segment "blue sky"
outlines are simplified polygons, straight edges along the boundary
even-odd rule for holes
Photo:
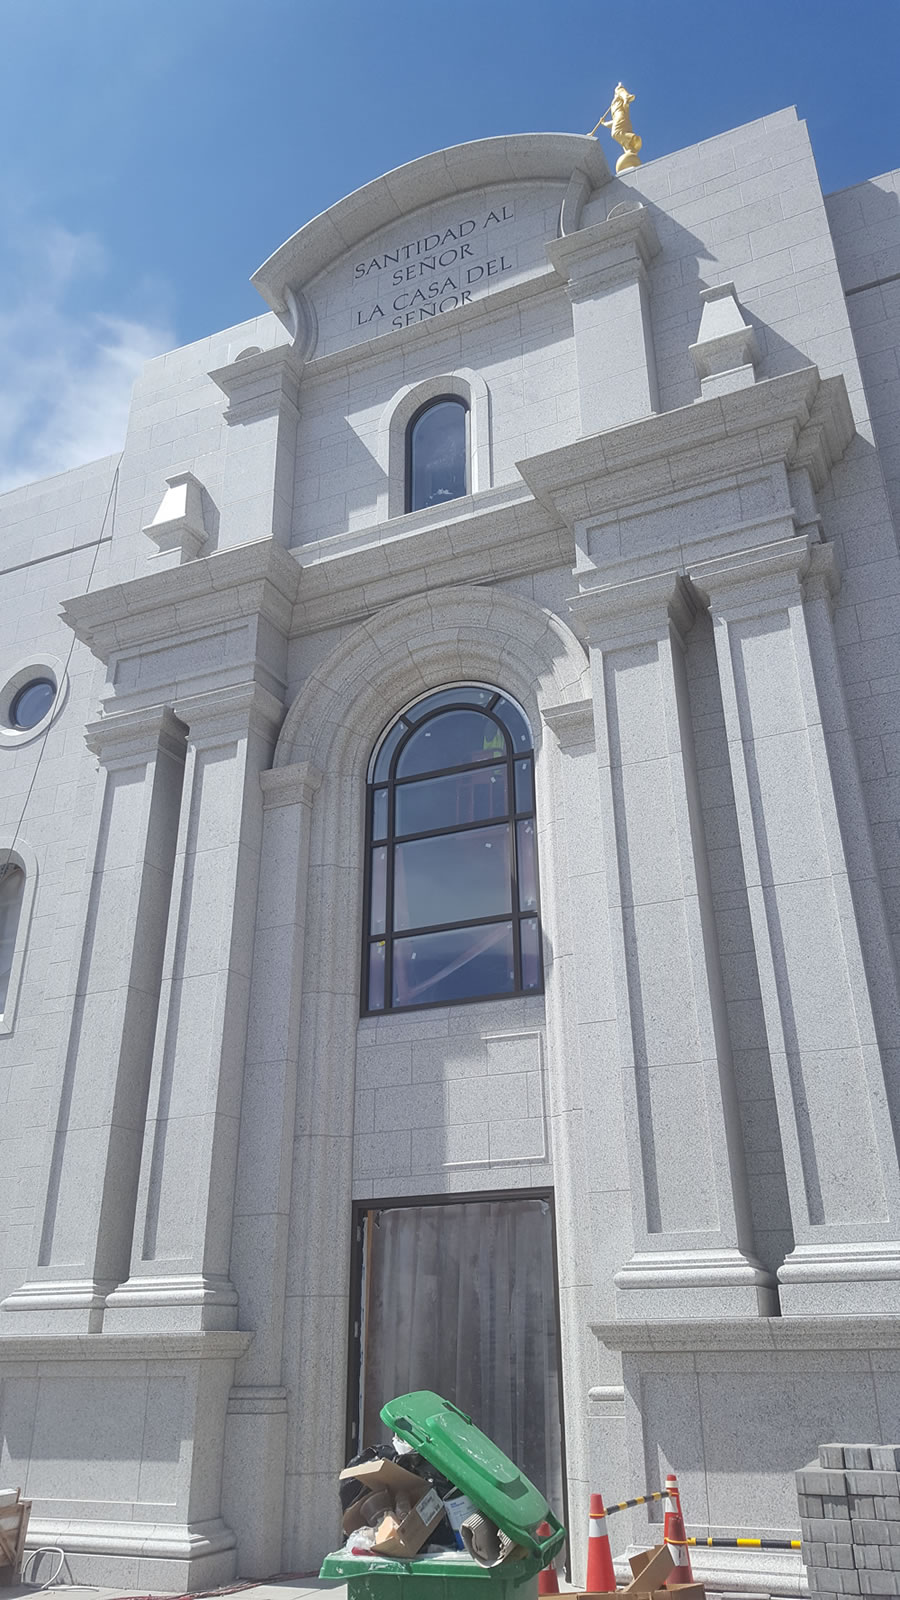
[[[831,191],[900,165],[900,0],[872,0],[863,8],[842,0],[642,0],[219,0],[0,0],[0,149],[0,488],[110,452],[121,444],[131,384],[146,357],[254,316],[263,304],[247,281],[254,268],[305,220],[374,176],[433,149],[503,132],[589,129],[605,109],[619,77],[637,96],[632,115],[648,160],[793,103],[808,121],[824,189]]]

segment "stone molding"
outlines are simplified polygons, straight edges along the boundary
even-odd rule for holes
[[[227,686],[206,693],[180,698],[175,702],[177,715],[188,731],[188,742],[192,745],[210,745],[239,736],[250,730],[255,730],[270,738],[280,728],[284,713],[283,702],[257,681],[251,681]]]
[[[124,712],[111,711],[88,725],[85,730],[85,742],[104,766],[127,765],[137,758],[153,756],[158,748],[180,758],[184,755],[186,729],[170,707],[156,706],[150,708]]]
[[[300,417],[299,393],[302,370],[302,359],[293,345],[278,345],[273,348],[242,357],[227,365],[209,372],[209,376],[228,398],[229,403],[224,412],[225,421],[230,425],[246,424],[273,415],[280,415],[298,422]]]
[[[736,391],[694,403],[688,407],[649,416],[517,463],[518,470],[536,498],[562,516],[573,531],[577,521],[594,513],[619,509],[641,495],[635,493],[650,463],[669,464],[665,477],[670,491],[712,482],[739,471],[776,463],[809,471],[815,488],[821,487],[853,438],[855,427],[843,377],[821,379],[817,368],[812,366]]]
[[[432,586],[504,579],[575,563],[573,537],[555,512],[536,502],[520,483],[464,497],[442,510],[428,508],[362,529],[296,547],[293,553],[303,572],[294,612],[294,633],[364,618],[388,603],[421,594],[423,568]]]
[[[406,515],[407,431],[410,423],[419,409],[430,401],[451,395],[463,400],[468,406],[469,498],[493,486],[490,426],[490,394],[483,376],[472,368],[465,367],[404,385],[391,398],[382,412],[379,422],[377,441],[379,460],[387,475],[387,519]]]
[[[135,1334],[95,1333],[61,1334],[3,1334],[0,1338],[0,1362],[54,1362],[113,1361],[234,1360],[245,1354],[252,1341],[251,1333],[231,1330],[211,1330],[186,1333],[170,1332]]]
[[[263,805],[265,810],[298,804],[311,805],[314,797],[320,786],[323,778],[323,771],[309,762],[302,762],[288,766],[262,770],[260,774],[260,783],[263,793]]]
[[[290,315],[286,291],[306,284],[335,260],[371,234],[411,213],[471,189],[531,180],[569,181],[576,170],[583,170],[595,189],[608,183],[611,174],[601,146],[592,137],[573,134],[518,134],[474,141],[421,157],[375,180],[342,199],[301,228],[262,264],[250,279],[269,306],[285,322]]]
[[[31,1517],[29,1524],[28,1548],[63,1545],[67,1553],[139,1557],[145,1560],[174,1560],[191,1562],[232,1550],[236,1544],[236,1536],[220,1517],[186,1524],[64,1518]]]
[[[574,302],[602,294],[622,283],[645,279],[648,266],[661,249],[649,210],[638,202],[632,208],[582,230],[564,236],[547,244],[547,254],[560,277],[566,284],[569,298]]]
[[[541,708],[541,714],[543,719],[553,731],[561,748],[565,749],[595,743],[594,703],[591,696],[580,700]]]
[[[753,1256],[737,1249],[691,1251],[687,1249],[662,1252],[637,1251],[615,1275],[614,1282],[618,1288],[691,1288],[730,1287],[741,1284],[771,1291],[775,1279]]]
[[[287,635],[302,573],[295,557],[269,539],[215,552],[201,560],[134,579],[65,601],[61,614],[80,641],[102,662],[146,643],[174,639],[180,641],[195,628],[220,630],[224,623],[259,615]]]
[[[234,1385],[230,1392],[227,1409],[228,1415],[281,1415],[287,1412],[287,1391],[283,1386],[273,1385]]]
[[[733,620],[755,616],[779,604],[789,605],[801,598],[826,598],[830,606],[841,585],[833,544],[811,544],[806,536],[798,536],[696,565],[690,569],[689,582],[702,604],[711,607],[717,615]]]
[[[545,691],[560,700],[583,700],[588,684],[588,662],[582,645],[561,619],[537,605],[487,587],[455,585],[432,592],[424,609],[419,595],[381,609],[374,623],[357,626],[312,673],[285,716],[275,753],[275,768],[307,761],[330,774],[330,747],[345,730],[341,715],[352,704],[355,724],[375,726],[412,697],[453,681],[469,681],[481,671],[490,682],[500,671],[506,690],[532,703],[537,670]]]
[[[696,616],[696,607],[682,578],[677,571],[672,570],[646,577],[583,591],[568,602],[570,611],[583,629],[591,645],[600,648],[620,648],[626,645],[648,642],[666,635],[671,623],[680,641],[687,634]]]
[[[609,1349],[630,1353],[712,1353],[723,1357],[731,1351],[805,1352],[827,1350],[900,1349],[900,1319],[893,1316],[815,1316],[719,1319],[641,1319],[591,1324],[592,1333]]]
[[[236,1308],[238,1301],[236,1291],[228,1278],[206,1274],[192,1273],[141,1277],[132,1276],[114,1288],[105,1301],[108,1309],[120,1309],[124,1307],[182,1307],[187,1306]]]

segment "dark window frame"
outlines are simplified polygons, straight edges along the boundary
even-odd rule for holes
[[[490,685],[459,684],[460,701],[449,701],[410,721],[408,716],[431,695],[447,695],[450,689],[435,689],[392,719],[377,740],[370,759],[365,798],[364,883],[360,994],[361,1017],[374,1017],[538,995],[544,993],[544,970],[537,830],[533,735],[527,751],[516,750],[512,731],[493,708],[503,699],[521,710],[507,693]],[[510,911],[497,914],[400,929],[394,929],[394,846],[422,838],[437,838],[501,825],[508,829],[510,874]],[[485,926],[511,924],[514,972],[514,986],[494,993],[419,1001],[405,1005],[392,1003],[394,945],[397,940],[469,927]],[[398,786],[475,770],[491,771],[501,767],[506,772],[507,802],[506,815],[396,835],[394,800]],[[507,752],[503,758],[481,764],[465,763],[397,777],[397,765],[409,740],[432,720],[454,710],[477,710],[494,722],[503,734]],[[534,879],[534,907],[521,908],[519,897],[518,824],[530,820],[533,825]],[[374,850],[386,849],[384,932],[371,932]],[[532,987],[523,986],[522,947],[522,922],[533,921],[537,931],[537,983]],[[369,1005],[370,951],[378,943],[384,943],[384,1003],[379,1009]],[[520,760],[529,762],[531,807],[519,809],[516,798],[515,766]],[[395,727],[407,723],[405,734],[395,743],[390,756],[387,777],[375,779],[375,769],[381,749]],[[387,793],[387,822],[384,838],[374,839],[373,821],[376,792]],[[476,705],[462,697],[474,688],[490,694],[487,705]]]
[[[455,404],[463,410],[465,418],[465,488],[462,496],[455,496],[454,499],[464,498],[471,493],[471,439],[470,435],[471,415],[469,403],[459,395],[450,393],[437,396],[421,405],[406,424],[404,445],[404,470],[405,474],[404,501],[405,515],[413,511],[413,438],[414,430],[425,414],[439,405],[450,403]],[[422,507],[416,509],[435,509]]]

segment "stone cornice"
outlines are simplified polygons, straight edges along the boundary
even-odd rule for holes
[[[382,176],[340,200],[306,224],[269,257],[250,279],[273,311],[283,318],[289,317],[287,290],[305,285],[332,262],[368,236],[414,212],[467,191],[505,183],[551,180],[567,183],[576,169],[582,169],[596,189],[609,182],[610,173],[602,147],[590,136],[548,133],[510,135],[475,141],[426,155]]]
[[[299,421],[299,390],[302,373],[302,362],[291,345],[281,345],[239,359],[224,367],[210,371],[209,376],[230,400],[224,414],[226,422],[232,425],[250,422],[279,412]]]
[[[211,1359],[237,1359],[249,1349],[253,1337],[247,1332],[214,1330],[200,1333],[150,1333],[138,1335],[99,1334],[45,1334],[0,1336],[0,1370],[4,1362],[67,1362],[136,1360],[141,1361],[161,1361]]]
[[[591,644],[597,647],[621,647],[664,637],[673,625],[679,637],[684,637],[694,621],[696,608],[678,572],[673,570],[619,583],[584,590],[568,602],[570,611]]]
[[[587,228],[551,241],[547,246],[547,253],[560,277],[567,285],[570,298],[576,301],[602,292],[622,282],[631,281],[643,276],[650,262],[659,251],[660,246],[649,211],[637,202],[632,208]]]
[[[185,747],[185,729],[168,706],[156,706],[102,716],[85,727],[85,741],[91,751],[99,756],[106,766],[127,762],[139,755],[151,758],[159,749],[183,759]]]
[[[763,1317],[750,1319],[672,1320],[638,1320],[591,1324],[592,1332],[608,1348],[630,1353],[713,1352],[720,1356],[732,1351],[798,1352],[831,1350],[900,1349],[900,1319],[893,1317],[864,1316],[816,1317]]]
[[[556,510],[573,529],[577,522],[631,502],[652,463],[652,494],[677,493],[691,486],[714,482],[739,471],[779,463],[808,470],[815,486],[821,486],[853,437],[854,426],[843,377],[820,379],[817,367],[808,367],[736,391],[697,402],[674,411],[661,413],[516,463],[521,476],[541,503]]]
[[[465,582],[488,582],[574,563],[574,539],[555,513],[549,512],[517,483],[453,503],[448,512],[422,511],[296,548],[293,553],[302,566],[302,579],[294,613],[294,631],[300,633],[347,621],[361,620],[380,606],[421,592],[426,570],[430,588]]]
[[[214,553],[208,557],[67,600],[61,613],[80,641],[105,663],[113,653],[148,642],[181,639],[191,631],[261,614],[287,635],[300,582],[300,571],[295,558],[270,539]]]

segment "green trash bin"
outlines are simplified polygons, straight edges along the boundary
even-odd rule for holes
[[[349,1600],[536,1600],[538,1573],[554,1558],[564,1544],[565,1530],[548,1506],[546,1499],[505,1454],[463,1412],[431,1391],[417,1391],[391,1401],[382,1408],[381,1418],[394,1434],[408,1443],[469,1498],[480,1511],[529,1554],[489,1569],[481,1566],[465,1552],[451,1551],[430,1557],[419,1554],[410,1561],[373,1555],[357,1556],[336,1552],[325,1557],[319,1577],[347,1582]],[[543,1522],[549,1523],[551,1534],[539,1538],[536,1529]]]

